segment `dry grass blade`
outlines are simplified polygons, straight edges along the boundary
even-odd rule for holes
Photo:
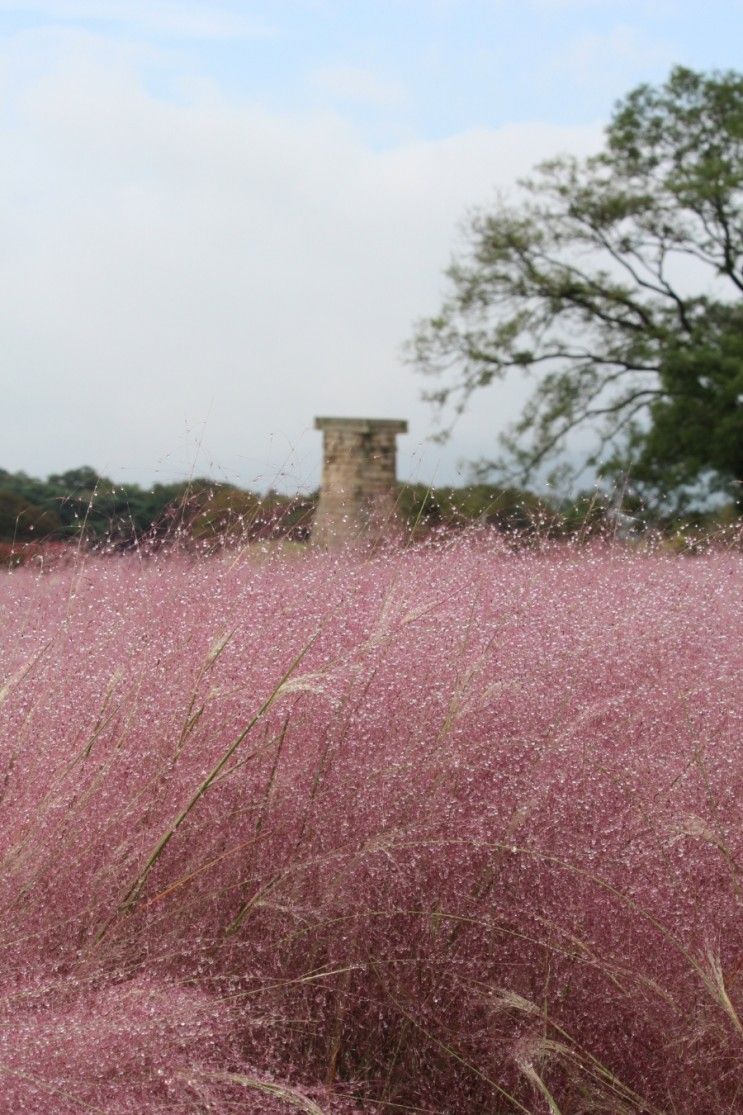
[[[313,644],[318,636],[314,636],[294,659],[276,686],[243,730],[230,745],[217,763],[198,787],[186,804],[156,843],[143,868],[124,896],[115,915],[110,919],[96,937],[96,945],[103,939],[117,915],[125,913],[135,905],[150,873],[170,841],[193,809],[213,784],[238,748],[280,695],[286,682],[290,678]]]
[[[214,640],[196,676],[184,723],[175,750],[175,759],[179,757],[189,737],[197,726],[205,708],[204,702],[196,709],[199,687],[204,678],[211,670],[235,634],[235,629],[223,633]]]
[[[572,1035],[552,1018],[543,1007],[507,988],[498,990],[497,999],[503,1007],[531,1017],[539,1017],[565,1040],[561,1042],[542,1037],[540,1044],[543,1053],[562,1057],[565,1065],[568,1061],[594,1078],[600,1085],[603,1091],[607,1090],[617,1102],[631,1105],[628,1109],[634,1112],[644,1112],[648,1115],[665,1115],[662,1111],[644,1099],[635,1091],[626,1085],[601,1062],[588,1051],[577,1043]],[[531,1061],[522,1058],[518,1066],[530,1080],[542,1091],[544,1082],[536,1079],[536,1071]]]
[[[51,645],[52,641],[50,640],[37,651],[36,651],[26,663],[0,687],[0,705],[2,705],[15,687],[32,671]]]
[[[542,1095],[547,1103],[550,1115],[563,1115],[553,1096],[543,1079],[531,1063],[525,1062],[519,1065],[522,1072],[533,1085]]]
[[[376,975],[386,995],[403,1017],[416,1029],[444,1053],[484,1082],[500,1096],[509,1102],[514,1109],[526,1115],[531,1115],[528,1109],[513,1095],[461,1054],[449,1044],[443,1041],[420,1023],[399,1001],[386,985],[379,967],[374,961],[370,959],[370,964]]]
[[[719,1004],[724,1012],[732,1022],[739,1035],[743,1036],[743,1024],[729,996],[726,985],[720,957],[713,954],[710,949],[706,957],[709,973],[708,975],[700,965],[705,985],[715,1001]]]
[[[306,1113],[306,1115],[325,1115],[322,1109],[311,1100],[298,1091],[286,1085],[282,1085],[241,1074],[225,1071],[219,1072],[199,1073],[203,1078],[228,1084],[234,1084],[257,1091],[285,1103],[289,1106]]]

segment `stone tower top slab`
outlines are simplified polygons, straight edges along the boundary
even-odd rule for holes
[[[338,429],[364,433],[387,432],[395,434],[407,433],[408,429],[408,421],[395,419],[343,417],[316,417],[314,423],[315,428],[319,430]]]

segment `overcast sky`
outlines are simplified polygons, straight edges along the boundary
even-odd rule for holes
[[[311,428],[316,414],[404,417],[411,433],[400,440],[400,476],[448,484],[466,475],[459,462],[489,454],[497,432],[519,407],[519,388],[495,385],[460,424],[447,448],[427,444],[434,420],[400,351],[418,318],[436,311],[445,288],[442,273],[457,245],[457,227],[470,207],[488,202],[543,158],[563,150],[581,154],[595,150],[614,101],[640,81],[661,82],[675,62],[701,69],[741,68],[743,0],[243,0],[0,0],[0,327],[4,421],[0,467],[43,475],[87,463],[117,480],[145,483],[203,473],[251,487],[312,488],[319,479],[320,435]]]

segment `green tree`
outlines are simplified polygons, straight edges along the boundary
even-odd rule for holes
[[[544,500],[530,492],[512,488],[503,488],[486,484],[473,484],[458,488],[454,487],[433,488],[422,484],[401,484],[398,489],[397,506],[404,520],[417,535],[439,527],[455,529],[475,523],[496,527],[503,531],[517,531],[524,537],[533,532],[554,527],[557,517],[554,509]]]
[[[0,487],[0,541],[19,541],[40,540],[51,535],[59,536],[62,531],[62,525],[56,508],[41,506],[8,489],[4,485]]]
[[[640,86],[619,103],[606,130],[603,151],[585,161],[566,156],[544,164],[523,184],[523,201],[473,213],[468,222],[466,248],[449,269],[449,295],[438,315],[419,324],[409,355],[418,370],[439,380],[427,398],[461,413],[475,392],[511,374],[533,374],[535,388],[517,424],[502,438],[505,455],[491,463],[523,481],[549,461],[560,458],[572,433],[583,426],[593,431],[593,448],[583,462],[604,474],[629,473],[650,492],[713,489],[735,491],[743,479],[743,204],[743,75],[731,73],[700,74],[678,66],[663,87]]]

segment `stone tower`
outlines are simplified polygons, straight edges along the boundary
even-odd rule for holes
[[[315,419],[315,428],[323,431],[323,466],[320,498],[312,529],[312,543],[327,548],[337,548],[352,542],[373,542],[391,534],[399,524],[396,507],[396,436],[407,431],[407,422],[402,420],[320,417]]]

